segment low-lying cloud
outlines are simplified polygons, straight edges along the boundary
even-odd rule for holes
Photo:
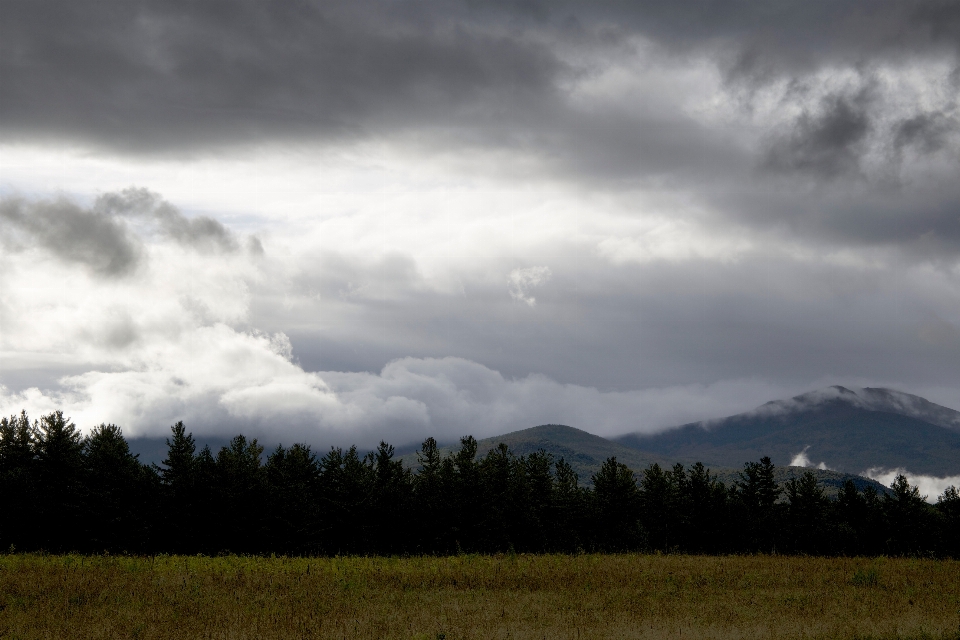
[[[960,475],[956,476],[940,477],[914,474],[903,468],[893,469],[886,469],[872,468],[864,471],[860,474],[877,481],[886,486],[891,486],[898,475],[904,475],[910,484],[917,487],[920,493],[928,502],[935,503],[938,497],[944,494],[948,487],[960,487]]]

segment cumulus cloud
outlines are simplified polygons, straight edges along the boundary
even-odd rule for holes
[[[219,324],[183,333],[178,340],[152,348],[147,361],[137,368],[120,371],[93,371],[63,378],[59,390],[27,389],[16,394],[5,388],[0,396],[0,414],[25,410],[34,415],[61,408],[84,428],[106,421],[120,423],[131,435],[163,435],[171,423],[185,418],[195,432],[228,435],[239,431],[264,437],[296,439],[318,444],[353,443],[370,446],[383,438],[398,444],[411,444],[433,435],[446,443],[466,434],[485,437],[547,423],[563,423],[605,436],[637,431],[652,432],[674,424],[668,421],[739,409],[729,396],[732,387],[753,398],[770,390],[750,381],[733,381],[708,388],[693,386],[625,392],[604,392],[595,388],[561,383],[536,374],[513,380],[481,364],[460,358],[403,359],[388,363],[380,372],[307,372],[291,361],[286,336],[243,333]]]

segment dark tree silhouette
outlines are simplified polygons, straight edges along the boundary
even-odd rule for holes
[[[703,464],[647,467],[638,480],[633,471],[612,457],[603,463],[589,486],[581,486],[570,464],[540,451],[517,457],[504,443],[478,457],[478,442],[464,436],[457,451],[444,456],[433,438],[423,442],[416,469],[406,468],[385,441],[370,453],[333,448],[319,460],[307,445],[279,446],[265,458],[258,442],[238,435],[215,455],[207,446],[200,451],[181,421],[171,427],[167,456],[160,466],[143,466],[131,452],[120,427],[107,423],[93,428],[86,439],[60,411],[31,424],[25,413],[0,420],[0,549],[101,552],[344,554],[583,551],[644,551],[710,553],[762,552],[861,555],[894,554],[957,556],[960,551],[960,493],[951,486],[933,506],[901,475],[885,493],[847,482],[833,501],[810,471],[777,487],[770,458],[746,464],[736,485],[728,490]]]
[[[78,550],[85,545],[82,527],[83,521],[83,505],[85,500],[83,443],[81,435],[74,424],[64,417],[61,410],[42,417],[35,430],[34,448],[36,468],[35,478],[37,495],[36,514],[36,529],[37,541],[42,548],[57,551]]]
[[[85,547],[94,551],[114,550],[137,551],[149,547],[150,520],[153,515],[148,505],[156,502],[160,480],[151,468],[142,466],[131,452],[119,426],[102,424],[94,428],[85,442],[85,476],[87,503],[85,513],[87,541]]]
[[[624,464],[618,462],[614,456],[604,461],[599,471],[593,477],[595,510],[596,509],[598,541],[601,548],[612,550],[624,550],[637,547],[642,539],[639,525],[640,505],[640,496],[633,472]]]
[[[35,462],[34,458],[35,442],[34,433],[25,410],[19,415],[0,419],[0,503],[0,511],[3,515],[0,519],[0,548],[30,548],[37,535],[35,530],[36,510]]]

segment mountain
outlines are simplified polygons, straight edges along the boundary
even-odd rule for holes
[[[655,435],[633,433],[615,439],[619,443],[653,455],[686,462],[699,461],[719,467],[741,467],[743,463],[768,454],[778,467],[796,462],[799,454],[806,461],[845,473],[862,473],[871,468],[905,468],[914,473],[938,476],[960,475],[960,412],[933,403],[920,397],[888,389],[869,388],[857,390],[836,386],[788,399],[770,402],[752,411],[718,420],[689,424]]]
[[[478,457],[481,457],[500,443],[505,443],[516,456],[527,455],[541,449],[553,455],[554,459],[564,458],[578,474],[581,484],[591,484],[591,476],[599,470],[604,460],[612,456],[637,472],[656,462],[662,464],[673,464],[670,460],[660,456],[649,454],[575,428],[563,425],[543,425],[484,439],[478,441]],[[415,452],[400,457],[406,465],[416,468],[418,464]],[[459,447],[443,447],[440,452],[445,456]]]
[[[553,455],[555,459],[564,458],[578,474],[581,485],[592,486],[591,478],[599,469],[605,459],[615,457],[638,474],[655,462],[668,469],[679,460],[670,456],[663,456],[630,448],[619,443],[564,425],[542,425],[478,441],[478,455],[484,455],[500,443],[506,443],[515,455],[527,455],[541,449]],[[852,479],[860,490],[869,485],[882,492],[886,488],[875,481],[852,474],[828,470],[811,469],[823,486],[828,496],[835,496],[847,479]],[[716,466],[710,471],[729,486],[738,480],[743,464],[731,466]],[[805,469],[794,467],[778,467],[774,475],[779,484],[799,476]],[[415,452],[401,457],[406,466],[417,467],[417,458]],[[455,451],[452,446],[440,449],[443,456]],[[750,461],[759,460],[759,455]]]

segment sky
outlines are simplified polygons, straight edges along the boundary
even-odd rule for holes
[[[84,431],[101,422],[118,423],[128,436],[160,436],[178,419],[197,435],[245,435],[322,445],[484,437],[546,423],[563,423],[606,437],[719,417],[832,384],[891,387],[960,410],[960,4],[935,1],[674,2],[404,1],[245,2],[4,0],[0,16],[0,413],[65,411]]]

